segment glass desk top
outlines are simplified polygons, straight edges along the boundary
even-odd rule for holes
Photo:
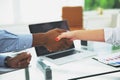
[[[90,47],[95,47],[95,49],[90,49],[90,50],[79,46],[79,50],[81,48],[89,51],[95,53],[95,55],[89,56],[82,59],[77,59],[79,60],[74,61],[61,65],[56,65],[48,61],[44,60],[44,63],[50,66],[52,70],[52,80],[68,80],[73,78],[77,78],[91,75],[104,73],[107,72],[116,71],[120,70],[119,66],[118,68],[117,68],[110,66],[104,64],[97,61],[93,59],[92,58],[96,56],[100,56],[104,54],[100,54],[100,50],[102,53],[103,51],[105,55],[106,54],[108,50],[108,54],[112,53],[119,52],[119,48],[115,49],[113,49],[113,46],[106,44],[94,42],[97,43],[93,45]],[[7,79],[12,80],[46,80],[45,77],[45,76],[41,70],[39,68],[37,61],[37,57],[36,57],[34,48],[32,48],[28,50],[30,51],[28,52],[32,53],[32,58],[31,63],[29,68],[24,69],[11,72],[0,75],[0,80],[9,80]],[[119,72],[117,73],[109,74],[98,76],[96,76],[88,78],[84,78],[84,80],[95,80],[93,79],[102,80],[118,80],[120,79],[119,74],[120,74]],[[105,49],[102,51],[101,47]],[[97,46],[99,47],[96,48],[96,46]]]

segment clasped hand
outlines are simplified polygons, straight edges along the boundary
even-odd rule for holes
[[[7,60],[7,65],[11,68],[24,68],[28,66],[30,62],[31,58],[31,54],[30,54],[26,52],[23,52],[19,54],[14,57],[9,57]]]
[[[66,30],[62,29],[60,29],[56,28],[56,29],[51,30],[45,33],[46,38],[46,42],[44,46],[50,51],[56,51],[63,50],[70,47],[71,46],[73,42],[70,40],[66,38],[64,38],[58,41],[54,40],[58,37],[57,36],[64,32],[66,32]]]

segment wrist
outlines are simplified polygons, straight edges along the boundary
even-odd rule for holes
[[[46,39],[47,41],[46,37],[47,38],[45,34],[46,33],[37,33],[33,34],[33,42],[32,46],[44,46],[46,43]]]

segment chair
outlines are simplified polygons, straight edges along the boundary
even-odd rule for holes
[[[62,9],[62,18],[63,20],[67,20],[68,22],[68,26],[69,24],[70,30],[84,29],[83,28],[83,10],[81,6],[64,6]]]
[[[82,6],[64,6],[62,9],[62,18],[63,20],[67,20],[68,22],[68,23],[70,30],[77,30],[84,29],[83,26],[83,10]],[[87,41],[81,40],[81,45],[86,46],[87,46]]]

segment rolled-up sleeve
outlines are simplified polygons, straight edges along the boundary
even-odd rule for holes
[[[32,45],[32,34],[28,34],[24,35],[23,34],[17,35],[4,30],[0,30],[0,52],[4,52],[17,51],[23,50],[31,47]]]
[[[105,42],[112,44],[117,46],[120,45],[120,37],[119,33],[120,31],[120,27],[115,28],[114,29],[112,28],[108,28],[104,29]]]

